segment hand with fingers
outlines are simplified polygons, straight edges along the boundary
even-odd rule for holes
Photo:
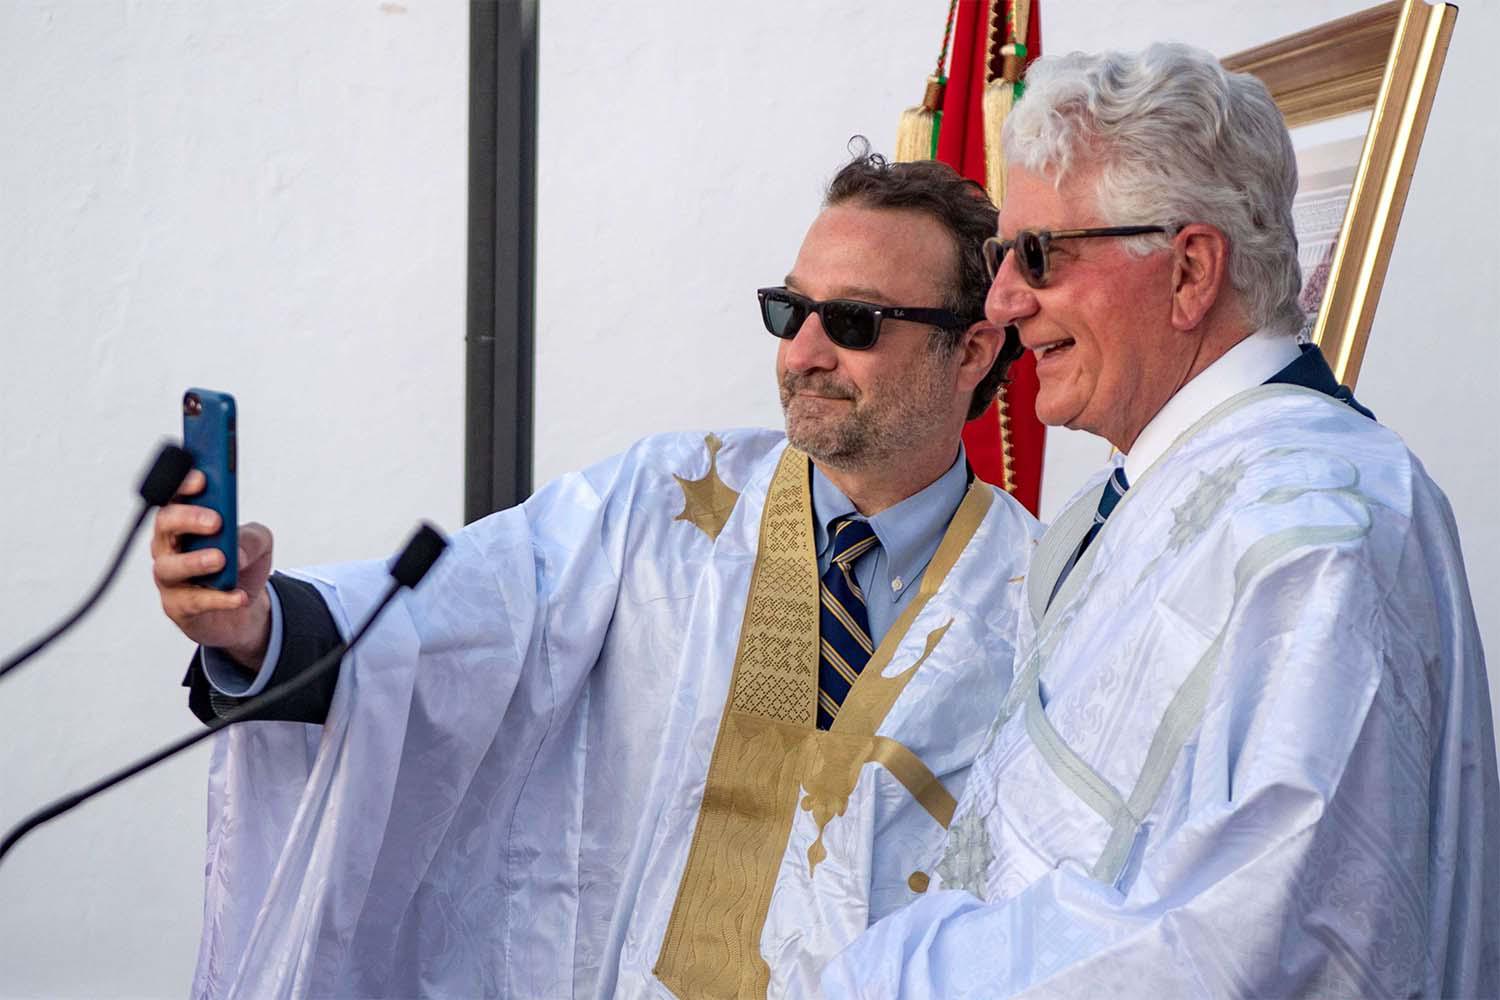
[[[187,637],[202,645],[220,649],[251,672],[258,670],[265,656],[271,629],[271,610],[266,585],[272,566],[273,534],[263,524],[251,523],[240,525],[238,533],[239,556],[238,589],[224,592],[192,582],[195,578],[218,571],[224,563],[223,553],[211,547],[190,552],[179,551],[179,539],[186,534],[209,534],[219,530],[220,516],[213,510],[182,501],[203,492],[206,481],[201,470],[191,471],[173,502],[161,508],[156,515],[152,540],[153,574],[165,613]]]

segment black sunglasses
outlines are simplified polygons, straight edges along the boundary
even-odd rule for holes
[[[984,259],[989,278],[993,282],[1007,254],[1014,248],[1017,252],[1018,271],[1031,288],[1044,288],[1050,275],[1049,251],[1052,243],[1058,240],[1107,237],[1121,237],[1172,232],[1172,228],[1155,225],[1143,225],[1054,231],[1038,230],[1020,230],[1014,239],[1006,240],[995,237],[988,238],[982,246]]]
[[[757,289],[762,317],[767,330],[777,338],[794,339],[809,314],[817,314],[828,337],[835,345],[852,350],[868,350],[876,344],[883,319],[906,320],[947,329],[965,329],[969,324],[951,312],[942,309],[878,305],[861,301],[840,299],[817,301],[793,292],[782,286]]]

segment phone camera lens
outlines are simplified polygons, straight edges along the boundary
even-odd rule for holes
[[[201,398],[194,393],[186,393],[183,399],[183,412],[189,416],[199,416],[202,412],[202,405]]]

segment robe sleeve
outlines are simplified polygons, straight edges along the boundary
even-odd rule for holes
[[[825,969],[824,994],[843,997],[1494,995],[1500,988],[1500,936],[1492,896],[1500,864],[1483,831],[1497,822],[1495,762],[1482,654],[1456,547],[1441,541],[1442,525],[1433,523],[1410,532],[1396,572],[1379,573],[1359,546],[1313,548],[1284,559],[1240,594],[1202,726],[1181,750],[1165,807],[1153,812],[1126,870],[1114,885],[1092,880],[1085,864],[1071,858],[1002,901],[987,904],[966,891],[935,891],[878,923]]]
[[[218,738],[211,763],[205,924],[194,995],[268,997],[346,992],[386,996],[447,962],[477,995],[498,992],[508,923],[528,918],[515,909],[524,879],[537,875],[510,842],[517,825],[534,821],[517,806],[530,787],[552,795],[564,849],[578,805],[568,774],[545,773],[544,742],[568,737],[567,721],[582,698],[612,619],[634,518],[671,519],[652,498],[682,495],[665,470],[703,444],[685,437],[681,448],[648,445],[548,485],[527,502],[463,529],[418,591],[403,594],[346,660],[323,727],[271,721],[233,727]],[[389,582],[384,562],[369,562],[309,570],[295,575],[318,590],[344,637],[355,629]],[[607,738],[570,754],[610,753]],[[657,552],[665,564],[682,553]]]

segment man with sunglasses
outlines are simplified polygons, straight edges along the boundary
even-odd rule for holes
[[[1483,657],[1450,508],[1419,462],[1338,384],[1316,348],[1298,344],[1300,272],[1291,210],[1298,172],[1287,128],[1264,85],[1187,46],[1156,45],[1139,54],[1074,55],[1037,61],[1002,137],[1009,169],[998,237],[986,247],[993,279],[985,312],[996,325],[1013,324],[1037,359],[1041,419],[1102,435],[1118,452],[1051,524],[1030,565],[1014,683],[980,752],[925,897],[874,926],[824,972],[829,997],[1497,996],[1500,985],[1500,793]]]
[[[995,704],[1007,688],[1026,557],[1040,531],[1018,503],[969,475],[959,437],[964,421],[989,406],[1017,345],[982,315],[988,281],[980,249],[997,216],[982,190],[939,163],[895,164],[860,155],[836,176],[783,284],[758,291],[762,321],[774,336],[786,430],[662,435],[542,489],[526,503],[465,528],[423,587],[399,601],[323,690],[280,706],[267,717],[322,725],[231,728],[213,760],[206,925],[195,994],[414,996],[777,996],[814,987],[822,965],[871,921],[917,896]],[[242,590],[225,595],[193,585],[210,557],[176,550],[179,534],[204,530],[205,511],[182,502],[160,512],[153,549],[163,605],[186,634],[208,647],[190,670],[191,704],[203,718],[296,674],[336,643],[385,584],[380,563],[277,574],[267,587],[271,538],[262,526],[242,528]]]

